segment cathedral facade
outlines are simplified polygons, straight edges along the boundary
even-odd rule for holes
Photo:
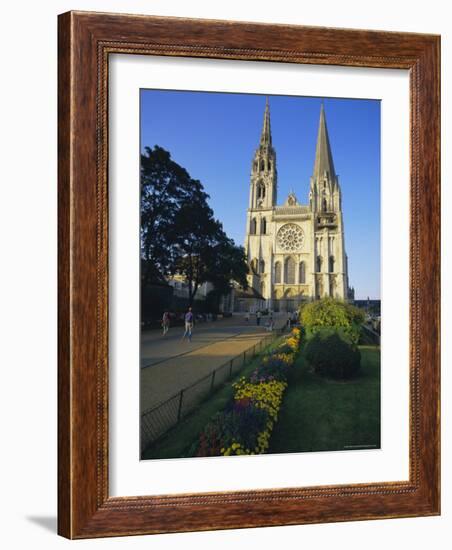
[[[256,150],[252,163],[249,200],[246,227],[245,248],[250,270],[248,277],[249,285],[260,298],[262,306],[275,310],[293,311],[304,301],[317,299],[328,296],[346,300],[353,297],[353,290],[349,289],[347,257],[345,252],[341,189],[334,167],[323,104],[321,108],[314,165],[307,204],[300,204],[294,192],[289,193],[283,204],[277,205],[278,184],[276,154],[272,141],[269,104],[267,100],[259,146]]]

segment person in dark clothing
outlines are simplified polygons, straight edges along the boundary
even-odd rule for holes
[[[186,313],[184,318],[185,324],[185,329],[184,333],[182,337],[182,341],[184,340],[187,335],[188,339],[191,343],[192,338],[193,320],[194,319],[191,306],[190,308],[189,306],[187,313]]]

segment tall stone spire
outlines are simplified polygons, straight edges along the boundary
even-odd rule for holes
[[[262,208],[269,208],[275,205],[277,200],[277,179],[276,156],[272,143],[269,102],[267,97],[265,108],[262,130],[259,145],[255,152],[252,164],[250,195],[250,202],[249,206],[251,209]]]
[[[310,191],[309,197],[311,210],[315,212],[339,212],[341,209],[341,192],[337,175],[335,171],[328,133],[325,114],[324,106],[322,101],[321,108],[313,174],[311,178]]]
[[[315,159],[313,175],[313,179],[319,181],[326,176],[330,181],[334,181],[336,177],[330,145],[323,102],[322,101],[320,116]]]
[[[270,114],[268,96],[266,99],[266,104],[264,114],[264,118],[261,136],[260,143],[262,145],[271,145],[272,143],[271,131],[270,118]]]

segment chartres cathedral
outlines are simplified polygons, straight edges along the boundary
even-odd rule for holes
[[[253,159],[252,166],[245,244],[245,248],[250,268],[249,284],[266,306],[275,310],[293,310],[303,301],[329,296],[347,300],[353,298],[353,290],[348,287],[347,256],[345,252],[343,218],[341,202],[341,191],[334,167],[323,104],[321,109],[313,173],[310,181],[309,204],[300,204],[294,192],[290,193],[282,205],[277,205],[277,172],[276,153],[272,143],[269,103],[267,99],[260,142]]]

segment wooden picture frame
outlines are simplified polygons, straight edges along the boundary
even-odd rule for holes
[[[440,432],[439,428],[440,358],[440,37],[432,35],[233,22],[82,12],[69,12],[59,16],[58,175],[59,240],[58,395],[59,405],[58,533],[69,538],[80,538],[402,517],[436,515],[440,513]],[[410,76],[410,450],[408,481],[208,493],[110,497],[108,487],[108,155],[108,77],[109,55],[114,53],[194,57],[362,67],[408,69]]]

